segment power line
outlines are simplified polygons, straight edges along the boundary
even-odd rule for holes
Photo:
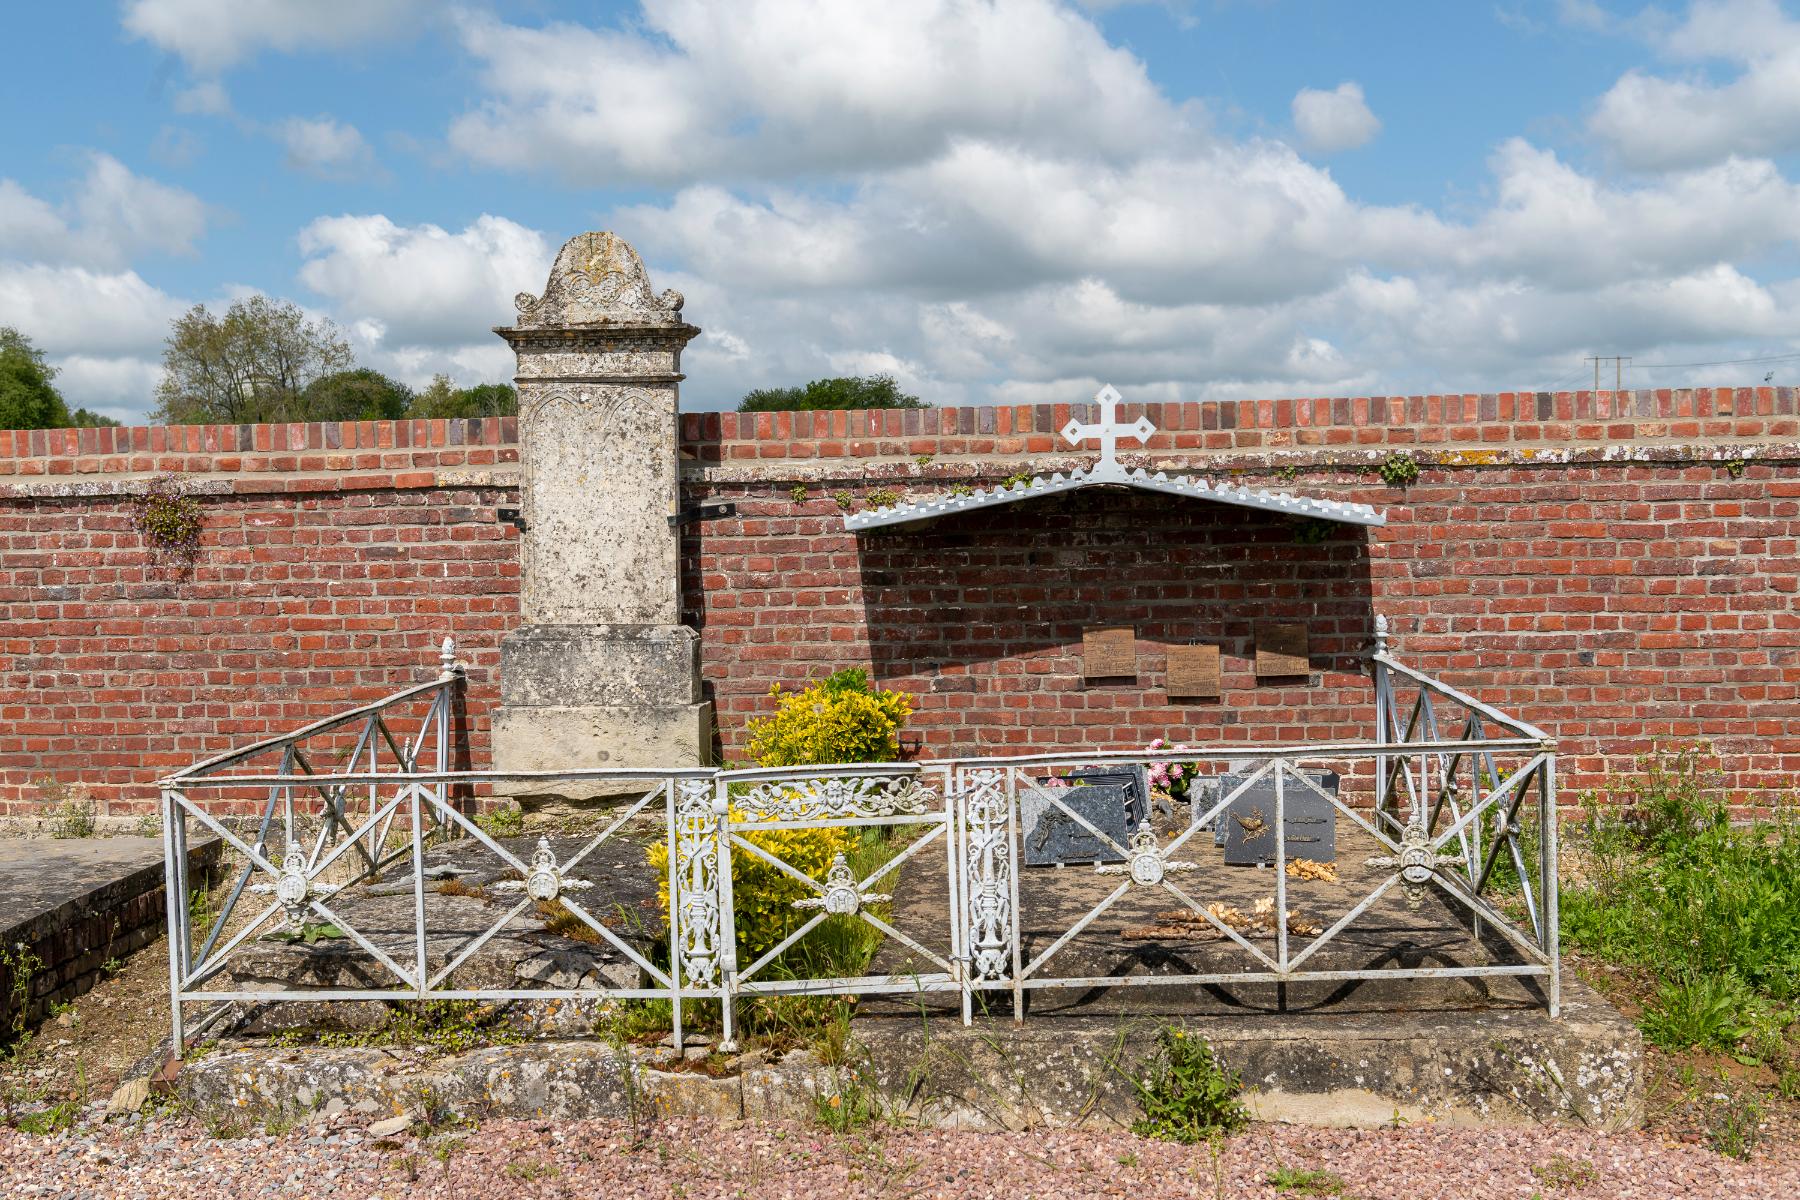
[[[1586,371],[1585,365],[1576,368],[1571,372],[1561,377],[1553,383],[1536,390],[1543,392],[1554,392],[1573,382]]]
[[[1627,370],[1649,370],[1705,367],[1727,365],[1740,365],[1794,360],[1800,358],[1800,352],[1781,355],[1746,358],[1731,360],[1719,360],[1707,362],[1641,364],[1624,367]]]
[[[1600,391],[1600,364],[1605,361],[1613,361],[1615,365],[1615,390],[1622,389],[1622,374],[1626,364],[1632,360],[1626,356],[1597,356],[1587,359],[1594,364],[1594,391]]]

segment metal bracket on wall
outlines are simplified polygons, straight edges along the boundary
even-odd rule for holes
[[[515,507],[501,507],[496,510],[496,518],[499,522],[512,524],[519,532],[524,532],[527,526],[520,509]]]
[[[693,522],[732,517],[737,514],[737,505],[733,502],[707,504],[685,508],[677,514],[668,517],[670,528],[677,528]]]

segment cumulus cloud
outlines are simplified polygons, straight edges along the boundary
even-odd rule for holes
[[[116,419],[129,419],[148,408],[160,370],[161,345],[170,324],[188,305],[150,284],[133,271],[102,271],[80,266],[0,262],[0,325],[19,329],[44,351],[59,373],[56,385],[72,406],[92,408]]]
[[[76,263],[89,266],[118,267],[145,253],[185,254],[191,252],[207,226],[207,206],[190,192],[137,175],[112,156],[95,152],[88,157],[88,171],[62,203],[53,205],[10,180],[0,180],[0,256],[43,263]]]
[[[483,215],[456,233],[430,224],[402,226],[378,214],[321,218],[304,227],[298,239],[304,257],[300,281],[328,302],[334,315],[348,328],[361,358],[416,385],[443,371],[459,378],[504,379],[512,375],[510,351],[489,329],[513,316],[512,297],[519,291],[541,289],[555,249],[536,231],[501,217]]]
[[[377,170],[373,151],[357,128],[326,116],[311,119],[290,117],[276,127],[275,134],[284,147],[286,163],[291,168],[323,178],[332,179],[354,178]]]
[[[1108,43],[1087,17],[1053,0],[923,0],[905,4],[797,5],[776,0],[745,0],[724,6],[700,0],[652,0],[644,5],[642,24],[604,30],[562,23],[536,28],[465,15],[460,26],[464,50],[480,62],[489,100],[451,125],[451,144],[476,161],[498,166],[549,170],[577,182],[615,182],[622,176],[661,181],[892,167],[931,159],[962,137],[1082,148],[1104,160],[1187,134],[1185,115],[1151,83],[1139,59]]]
[[[1294,124],[1303,141],[1312,149],[1325,153],[1333,153],[1357,148],[1370,142],[1380,130],[1380,122],[1366,104],[1361,85],[1346,81],[1333,90],[1303,89],[1294,96],[1291,107]]]
[[[1691,71],[1673,76],[1635,69],[1626,73],[1599,99],[1588,128],[1630,168],[1655,171],[1690,168],[1731,157],[1776,154],[1800,148],[1800,22],[1790,20],[1772,0],[1705,0],[1692,6],[1685,21],[1652,38],[1663,57],[1677,62],[1724,61],[1740,68],[1736,77],[1721,84]]]
[[[181,57],[193,70],[210,73],[234,66],[265,49],[286,52],[342,48],[395,34],[426,7],[421,0],[265,0],[127,0],[121,18],[127,32]]]

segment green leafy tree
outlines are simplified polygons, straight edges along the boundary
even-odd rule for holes
[[[306,387],[290,419],[309,421],[348,421],[397,419],[406,416],[415,396],[409,387],[370,368],[357,368],[320,377]]]
[[[800,410],[875,409],[921,409],[931,407],[918,397],[901,391],[895,378],[887,373],[868,376],[838,377],[815,380],[802,387],[758,389],[746,394],[737,409],[741,412]]]
[[[517,413],[517,391],[510,384],[483,384],[458,389],[446,375],[439,374],[416,395],[406,415],[415,418],[470,418],[512,415]]]
[[[0,327],[0,428],[13,429],[59,428],[69,426],[70,415],[62,398],[54,385],[55,368],[49,365],[42,353],[24,334],[10,327]]]
[[[304,393],[321,378],[350,370],[354,364],[350,347],[329,319],[312,320],[294,303],[255,295],[233,302],[221,318],[199,304],[175,320],[165,345],[163,378],[153,419],[169,424],[240,423],[305,419]]]
[[[70,427],[83,428],[118,427],[123,423],[82,407],[74,410],[70,413],[68,423]]]

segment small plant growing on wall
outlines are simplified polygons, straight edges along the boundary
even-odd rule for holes
[[[1416,482],[1420,474],[1419,465],[1410,454],[1403,452],[1392,452],[1377,466],[1376,471],[1385,483],[1392,487],[1405,488]]]
[[[187,492],[184,481],[179,476],[163,475],[151,480],[143,493],[133,497],[134,524],[157,563],[172,563],[182,568],[190,567],[198,555],[204,514],[200,503]]]
[[[1330,539],[1339,529],[1335,522],[1316,518],[1300,518],[1292,522],[1294,542],[1304,545],[1314,545],[1321,544]]]
[[[803,484],[795,484],[789,490],[789,496],[792,502],[797,503],[805,503],[809,497],[809,493],[807,485]]]
[[[877,508],[886,508],[897,504],[901,498],[900,494],[897,490],[890,488],[877,488],[866,493],[865,499],[868,504]]]

